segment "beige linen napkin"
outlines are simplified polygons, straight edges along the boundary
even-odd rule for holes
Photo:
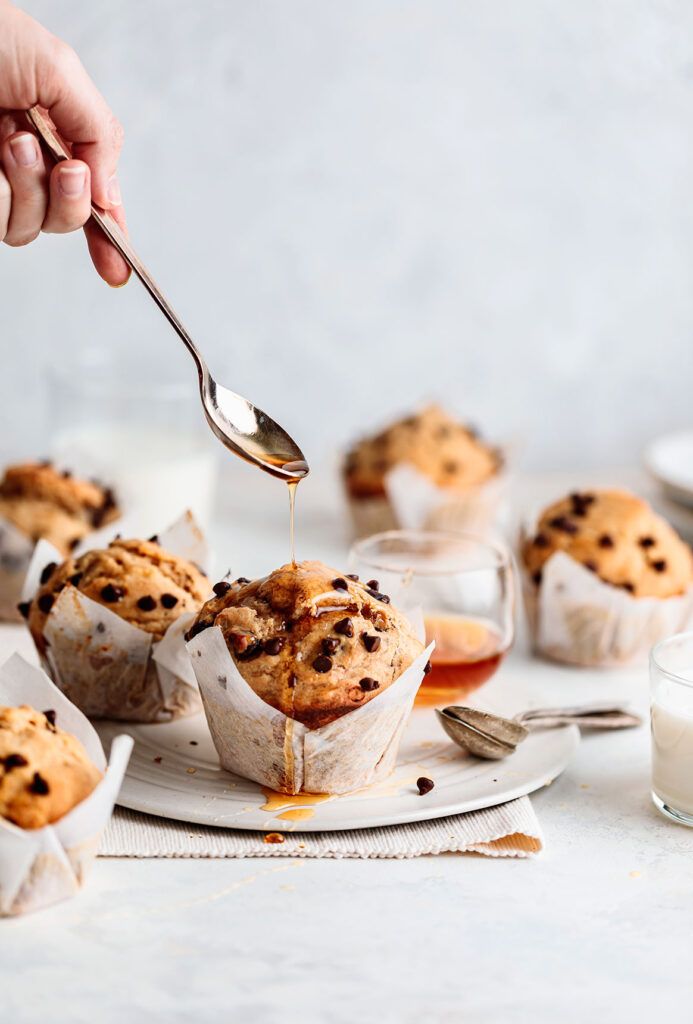
[[[256,857],[357,858],[406,858],[450,852],[483,854],[492,857],[533,857],[543,849],[543,839],[540,827],[529,798],[525,796],[495,807],[449,817],[402,825],[349,831],[321,832],[300,832],[282,831],[284,842],[267,843],[263,832],[213,828],[155,817],[118,807],[101,843],[100,856],[149,858],[233,858]]]

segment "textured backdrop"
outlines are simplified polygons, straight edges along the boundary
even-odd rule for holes
[[[636,460],[644,440],[657,431],[690,422],[693,318],[693,5],[673,0],[584,0],[571,4],[537,0],[229,0],[186,4],[152,0],[27,0],[26,8],[75,47],[126,128],[121,176],[133,238],[225,382],[262,403],[292,429],[312,457],[323,455],[347,437],[424,396],[438,396],[499,436],[517,433],[526,441],[527,462],[540,467]],[[25,431],[26,402],[43,396],[40,370],[67,350],[99,345],[143,354],[143,375],[165,362],[181,375],[190,372],[182,349],[136,283],[112,292],[91,271],[81,237],[46,237],[22,251],[0,247],[0,436],[3,449],[30,449],[46,445],[46,422]]]

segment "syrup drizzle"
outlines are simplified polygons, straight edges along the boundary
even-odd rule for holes
[[[296,479],[288,481],[290,512],[290,540],[291,562],[292,566],[296,567],[295,552],[295,532],[294,527],[296,491],[300,480]]]

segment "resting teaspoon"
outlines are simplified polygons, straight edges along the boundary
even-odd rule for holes
[[[301,450],[283,428],[266,414],[244,398],[217,383],[210,373],[205,361],[182,322],[138,256],[129,239],[109,213],[92,204],[92,218],[137,276],[184,343],[192,356],[198,371],[200,393],[206,419],[215,436],[233,453],[273,475],[288,482],[297,482],[309,473],[309,468]],[[41,110],[35,106],[25,114],[54,160],[58,162],[70,158],[70,151]]]

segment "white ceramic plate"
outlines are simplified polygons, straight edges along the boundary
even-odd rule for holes
[[[644,460],[646,467],[662,486],[666,494],[674,500],[693,508],[693,431],[682,431],[662,436],[651,443],[644,452]]]
[[[513,755],[501,761],[482,761],[467,757],[445,736],[431,709],[415,710],[401,746],[397,766],[390,778],[369,789],[338,797],[267,794],[256,784],[221,770],[203,714],[163,725],[127,725],[111,722],[95,723],[105,745],[117,734],[127,730],[136,741],[118,801],[122,806],[150,814],[218,827],[258,830],[332,831],[385,826],[446,816],[492,806],[522,796],[548,784],[564,770],[578,746],[579,730],[574,726],[530,735]],[[419,796],[415,780],[422,775],[433,779],[436,787],[425,796]]]

